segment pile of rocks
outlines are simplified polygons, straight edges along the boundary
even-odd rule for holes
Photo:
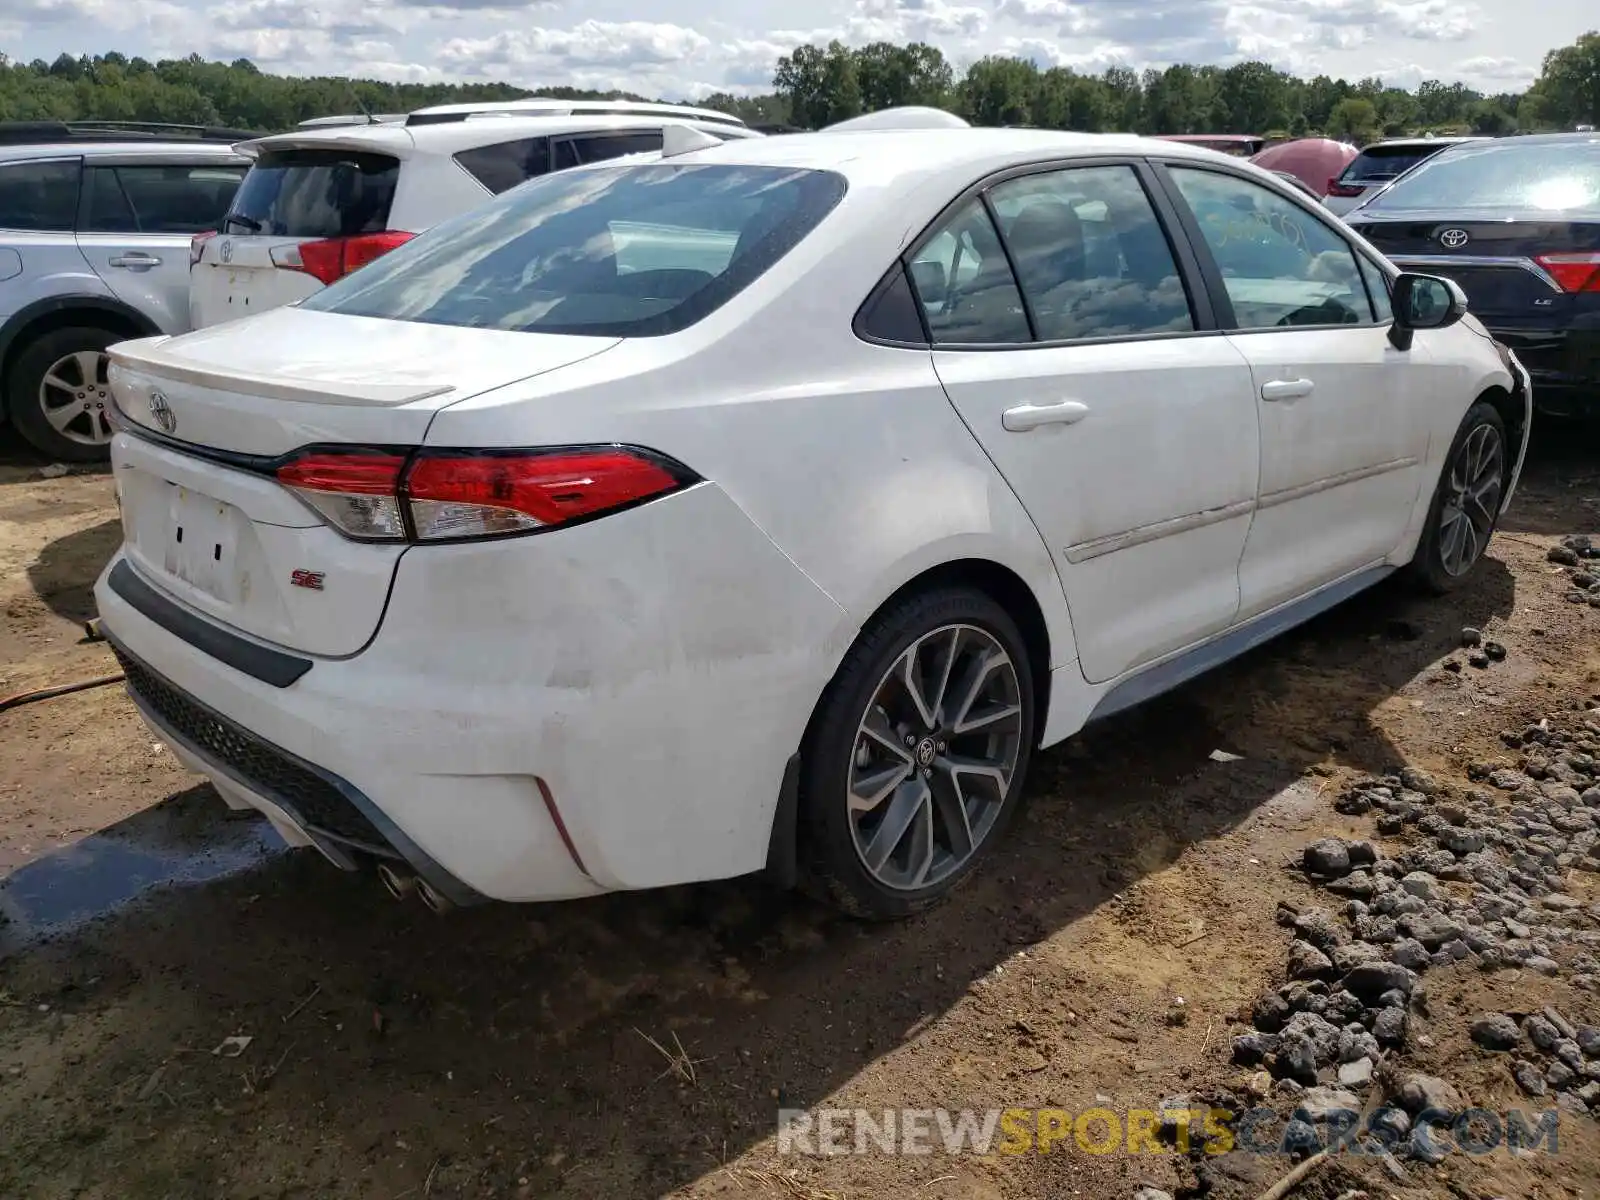
[[[1558,1104],[1564,1111],[1600,1114],[1600,1026],[1572,1023],[1554,1006],[1545,1006],[1540,1012],[1523,1015],[1520,1023],[1515,1013],[1488,1013],[1471,1024],[1471,1038],[1485,1050],[1515,1054],[1511,1072],[1522,1090],[1531,1097],[1542,1097],[1556,1090]]]
[[[1405,1121],[1405,1089],[1454,1094],[1447,1082],[1393,1070],[1392,1061],[1414,1040],[1414,1025],[1427,1015],[1426,972],[1461,962],[1488,971],[1514,969],[1565,976],[1581,988],[1600,988],[1600,905],[1587,905],[1567,893],[1573,869],[1600,871],[1600,786],[1596,786],[1600,714],[1592,711],[1572,733],[1555,732],[1549,720],[1502,738],[1524,753],[1517,768],[1476,765],[1470,774],[1488,788],[1447,789],[1419,770],[1360,780],[1340,794],[1335,807],[1345,814],[1375,814],[1380,834],[1410,834],[1408,846],[1389,857],[1371,842],[1328,838],[1305,847],[1302,864],[1306,877],[1343,904],[1302,908],[1280,903],[1278,921],[1292,930],[1285,984],[1254,1002],[1250,1030],[1232,1039],[1234,1062],[1257,1071],[1247,1086],[1253,1094],[1304,1097],[1306,1088],[1352,1095],[1378,1086],[1395,1107],[1381,1110],[1385,1119]],[[1507,1042],[1503,1049],[1541,1048],[1555,1060],[1547,1069],[1520,1058],[1518,1079],[1536,1096],[1538,1084],[1562,1089],[1563,1109],[1600,1114],[1600,1033],[1547,1011],[1518,1022],[1507,1015],[1483,1036]]]
[[[1561,544],[1551,548],[1547,556],[1550,561],[1569,568],[1567,575],[1568,589],[1565,597],[1572,603],[1585,603],[1600,610],[1600,560],[1600,547],[1594,546],[1594,540],[1585,534],[1563,537]]]

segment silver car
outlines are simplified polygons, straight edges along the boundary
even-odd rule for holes
[[[110,436],[105,348],[128,338],[188,330],[191,239],[197,233],[217,229],[249,164],[232,150],[232,143],[253,136],[245,131],[179,126],[30,122],[0,124],[0,411],[34,447],[58,461],[90,461],[107,457]]]

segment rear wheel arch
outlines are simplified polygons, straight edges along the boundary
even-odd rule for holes
[[[885,615],[916,597],[957,588],[974,590],[997,603],[1017,626],[1027,650],[1034,697],[1034,747],[1042,736],[1050,699],[1052,642],[1044,609],[1033,589],[1015,570],[991,559],[962,557],[925,568],[887,595],[858,626],[864,631]],[[811,745],[848,649],[813,705],[799,746],[787,764],[771,830],[766,870],[769,879],[781,887],[793,887],[799,880],[800,814],[798,800],[801,760]]]
[[[0,329],[0,412],[8,405],[4,386],[20,353],[40,337],[58,329],[80,327],[98,328],[130,338],[158,335],[161,331],[153,322],[130,306],[109,298],[89,296],[60,296],[38,301],[19,310]]]

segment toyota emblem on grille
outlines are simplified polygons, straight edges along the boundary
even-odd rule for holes
[[[165,395],[160,390],[152,390],[149,397],[148,405],[151,416],[159,427],[165,432],[170,434],[174,431],[176,424],[176,418]]]
[[[230,239],[224,239],[220,246],[220,253],[221,261],[225,264],[231,264],[233,257],[233,246]]]
[[[1445,247],[1451,249],[1457,249],[1468,244],[1470,237],[1466,230],[1457,228],[1443,230],[1439,235],[1439,241]]]

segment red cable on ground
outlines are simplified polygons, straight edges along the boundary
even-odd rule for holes
[[[124,681],[123,673],[119,673],[82,681],[20,693],[0,699],[0,713],[29,703]]]

